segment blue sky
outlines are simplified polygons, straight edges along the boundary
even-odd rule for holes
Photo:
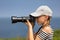
[[[53,17],[60,17],[60,0],[0,0],[0,17],[5,17],[18,16],[25,16],[30,14],[30,13],[35,11],[39,6],[43,5],[47,5],[52,9],[53,13]]]

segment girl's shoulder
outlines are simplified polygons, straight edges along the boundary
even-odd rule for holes
[[[53,31],[50,25],[42,29],[44,31],[48,33],[52,33]]]

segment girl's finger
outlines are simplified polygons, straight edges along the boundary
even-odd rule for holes
[[[30,23],[28,19],[27,22],[28,23]]]

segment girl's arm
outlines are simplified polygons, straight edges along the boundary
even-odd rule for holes
[[[26,24],[28,27],[28,40],[38,40],[42,40],[36,35],[35,39],[34,38],[35,35],[33,33],[33,26],[35,26],[28,21],[30,20],[27,20]]]
[[[26,23],[28,27],[28,40],[34,40],[33,33],[33,29],[32,25],[29,21],[28,19]]]

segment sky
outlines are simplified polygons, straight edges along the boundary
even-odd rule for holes
[[[51,17],[60,17],[60,0],[0,0],[0,17],[5,17],[18,16],[27,16],[31,13],[35,11],[38,7],[42,5],[46,5],[50,7],[51,8],[53,12],[53,16]]]

